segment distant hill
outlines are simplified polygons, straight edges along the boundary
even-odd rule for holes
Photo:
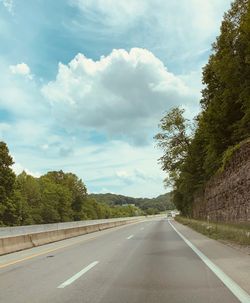
[[[97,202],[102,203],[104,203],[112,206],[121,205],[133,204],[141,209],[147,213],[150,214],[158,213],[167,210],[174,209],[175,207],[172,201],[172,195],[171,193],[167,193],[159,196],[155,198],[135,198],[122,195],[107,193],[105,194],[90,194],[89,197],[94,198]]]

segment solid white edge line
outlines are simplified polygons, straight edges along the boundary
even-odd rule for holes
[[[134,235],[131,235],[127,237],[127,241],[128,240],[134,237]]]
[[[237,298],[241,303],[250,303],[250,297],[248,293],[244,290],[235,282],[228,276],[216,265],[206,256],[197,248],[187,239],[174,227],[172,223],[168,220],[168,222],[171,226],[176,232],[183,240],[199,257],[210,269],[223,283]]]
[[[73,282],[79,278],[91,269],[99,263],[99,261],[95,261],[91,263],[79,272],[61,284],[56,288],[64,288],[69,285],[73,283]]]

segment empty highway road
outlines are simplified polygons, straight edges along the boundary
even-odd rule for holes
[[[238,298],[216,275],[201,259],[177,232],[166,218],[156,218],[150,220],[117,228],[86,235],[20,252],[0,257],[0,302],[7,303],[73,302],[110,303],[133,303],[137,302],[146,303],[177,302],[181,303],[190,302],[194,303],[219,302],[227,303],[240,302],[249,302],[246,292],[240,293]],[[237,288],[236,293],[240,292]]]

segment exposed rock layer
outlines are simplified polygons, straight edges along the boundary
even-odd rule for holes
[[[250,221],[250,141],[241,146],[233,155],[223,172],[215,176],[207,183],[203,192],[196,195],[193,206],[193,214],[194,218],[205,219],[209,219],[214,221],[235,222],[243,222]]]

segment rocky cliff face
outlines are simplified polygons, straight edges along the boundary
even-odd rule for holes
[[[234,154],[222,173],[212,178],[207,184],[203,192],[196,195],[193,206],[193,214],[194,218],[205,219],[209,219],[214,221],[235,222],[243,222],[250,221],[250,141],[240,147]]]

